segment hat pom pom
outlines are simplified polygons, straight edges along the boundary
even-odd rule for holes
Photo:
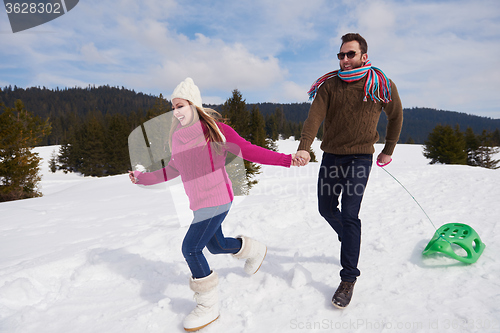
[[[192,78],[188,77],[175,88],[171,96],[171,101],[175,98],[179,98],[187,100],[194,104],[196,106],[202,109],[203,108],[201,94],[199,88],[195,84]]]

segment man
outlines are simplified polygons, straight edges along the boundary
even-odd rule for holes
[[[318,204],[319,212],[336,232],[341,243],[340,261],[343,268],[340,272],[341,282],[332,299],[332,304],[339,308],[347,307],[351,299],[355,282],[360,273],[357,267],[359,258],[361,238],[361,222],[358,216],[365,188],[371,168],[374,146],[379,137],[376,129],[379,117],[382,110],[387,114],[388,121],[384,148],[376,159],[382,164],[389,163],[400,134],[403,118],[402,105],[395,84],[387,78],[381,70],[371,66],[367,53],[367,44],[364,38],[358,34],[350,33],[343,36],[340,51],[337,55],[340,63],[340,69],[326,74],[314,83],[309,93],[313,100],[308,117],[304,123],[301,138],[296,156],[303,166],[310,161],[309,150],[321,123],[324,122],[324,132],[321,148],[324,152],[318,179]],[[341,210],[338,206],[341,193]]]

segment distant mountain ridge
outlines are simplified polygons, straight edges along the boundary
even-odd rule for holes
[[[471,127],[476,134],[480,134],[484,130],[492,132],[500,128],[500,119],[496,119],[452,111],[438,110],[430,108],[404,108],[404,118],[402,131],[400,137],[400,142],[405,143],[411,138],[417,143],[422,143],[426,140],[428,135],[434,128],[437,124],[448,125],[454,127],[458,124],[463,132],[467,127]],[[255,105],[259,107],[260,111],[263,115],[271,114],[278,108],[282,108],[288,121],[303,122],[307,117],[310,105],[310,103],[278,104],[272,103],[257,103],[248,105],[250,106]],[[384,112],[379,119],[378,130],[382,138],[384,136],[387,119]]]
[[[158,96],[148,95],[124,88],[106,86],[79,88],[52,89],[33,87],[25,89],[9,86],[1,89],[0,94],[0,101],[9,107],[13,107],[16,100],[20,99],[28,110],[42,117],[58,117],[71,113],[82,116],[91,111],[98,110],[105,114],[129,114],[133,112],[142,112],[152,108],[157,100]],[[426,140],[428,135],[437,124],[454,126],[459,125],[463,132],[469,125],[477,135],[484,130],[493,131],[500,128],[500,119],[495,119],[451,111],[439,110],[428,108],[405,108],[403,127],[399,142],[405,143],[412,139],[415,143],[422,143]],[[246,103],[249,109],[256,105],[264,116],[272,114],[278,109],[282,109],[287,120],[296,123],[303,122],[307,117],[310,105],[307,101],[302,103]],[[387,120],[383,112],[378,125],[380,136],[384,137]],[[206,105],[215,109],[220,109],[221,105]]]

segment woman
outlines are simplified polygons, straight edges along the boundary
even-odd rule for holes
[[[219,316],[218,281],[217,273],[211,270],[202,252],[205,247],[213,254],[231,254],[238,259],[246,259],[244,270],[250,275],[256,273],[262,263],[267,252],[266,246],[257,241],[245,236],[234,238],[223,236],[221,225],[228,212],[234,197],[231,182],[225,169],[226,154],[230,152],[252,162],[288,167],[299,164],[294,161],[295,154],[287,155],[271,151],[252,144],[242,138],[229,126],[218,121],[219,116],[215,111],[203,108],[200,91],[191,78],[187,78],[177,86],[171,97],[174,118],[169,143],[173,157],[165,168],[151,173],[130,172],[130,178],[135,184],[151,185],[170,180],[180,175],[190,203],[190,208],[194,213],[194,218],[185,236],[182,246],[182,252],[191,272],[190,287],[195,293],[197,307],[184,319],[184,328],[188,331],[199,330],[216,320]]]

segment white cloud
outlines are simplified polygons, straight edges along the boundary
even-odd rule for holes
[[[396,83],[405,106],[419,106],[466,112],[475,112],[479,109],[491,109],[497,102],[494,91],[499,89],[500,59],[494,56],[500,49],[499,37],[500,25],[500,7],[496,1],[486,0],[473,2],[467,1],[411,1],[377,0],[357,2],[357,9],[350,12],[342,25],[341,34],[348,32],[359,32],[367,39],[369,46],[369,56],[374,66],[382,68]],[[339,45],[336,37],[333,41]]]
[[[375,1],[365,2],[358,6],[355,12],[358,19],[358,26],[361,31],[366,32],[370,32],[371,36],[392,34],[393,31],[397,28],[396,23],[396,18],[393,9],[394,8],[393,4],[383,0],[377,0]]]
[[[191,1],[157,0],[142,2],[131,0],[91,0],[78,3],[74,10],[44,26],[16,34],[0,34],[1,43],[0,56],[12,66],[0,68],[12,78],[19,78],[8,84],[23,86],[34,84],[54,87],[78,84],[106,84],[125,87],[148,93],[169,95],[175,86],[187,76],[191,76],[200,87],[206,99],[212,101],[225,100],[235,88],[250,96],[253,102],[264,101],[289,102],[306,100],[305,93],[313,80],[328,71],[338,68],[338,62],[335,58],[343,33],[360,32],[368,41],[370,58],[375,66],[382,68],[397,84],[405,106],[429,106],[466,112],[490,109],[498,104],[500,60],[496,55],[500,50],[500,6],[496,0],[465,1],[415,0],[308,1],[294,0]],[[18,68],[17,77],[12,67]]]
[[[113,56],[118,52],[109,50],[107,51],[99,51],[92,42],[82,46],[80,50],[82,57],[85,62],[102,64],[109,63],[116,63]]]
[[[297,102],[304,102],[308,100],[307,92],[310,86],[304,85],[300,85],[294,82],[290,81],[285,81],[280,85],[281,89],[281,94],[280,94],[274,98],[274,102],[288,101]]]
[[[251,89],[257,87],[264,87],[282,79],[286,72],[280,66],[278,59],[273,57],[260,57],[252,53],[242,43],[227,43],[220,39],[213,39],[197,32],[194,39],[190,39],[185,35],[176,33],[168,29],[165,24],[155,21],[150,21],[141,25],[136,24],[129,18],[121,18],[119,22],[121,31],[129,37],[129,42],[138,45],[131,50],[131,56],[138,59],[148,50],[148,57],[154,59],[154,62],[144,64],[144,73],[135,74],[131,76],[131,80],[145,87],[153,88],[152,85],[160,86],[162,90],[174,87],[188,76],[192,77],[201,88],[220,89],[232,89],[236,87],[243,89]]]

